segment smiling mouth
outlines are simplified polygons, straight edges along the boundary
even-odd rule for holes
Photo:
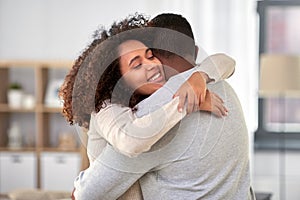
[[[153,82],[155,81],[161,77],[161,73],[159,71],[158,73],[154,75],[149,79],[148,80],[148,81]]]

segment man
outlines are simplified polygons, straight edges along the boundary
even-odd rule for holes
[[[229,116],[221,119],[205,113],[193,113],[182,120],[180,124],[171,130],[168,135],[157,143],[150,151],[135,158],[129,158],[118,153],[111,146],[107,146],[104,151],[88,169],[78,177],[75,183],[76,191],[75,195],[77,199],[115,199],[128,189],[136,180],[140,179],[144,199],[254,199],[251,191],[249,175],[248,140],[247,131],[239,102],[234,92],[226,82],[220,82],[208,88],[221,95],[230,111]],[[191,69],[194,65],[189,62],[195,57],[192,53],[186,54],[184,50],[180,56],[171,53],[177,51],[167,45],[175,43],[178,47],[176,37],[171,42],[163,34],[159,34],[164,38],[157,44],[162,44],[163,48],[169,51],[158,54],[161,59],[167,59],[166,63],[175,68]],[[151,109],[151,105],[157,106],[171,96],[163,95],[166,90],[178,90],[171,85],[163,92],[158,92],[141,103],[138,110],[141,115]],[[181,16],[172,14],[163,14],[153,19],[154,26],[161,27],[159,19],[168,18],[175,22],[175,31],[179,24],[185,26]],[[162,27],[169,28],[168,24],[164,23]]]

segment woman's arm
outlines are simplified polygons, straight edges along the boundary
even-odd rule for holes
[[[207,83],[216,82],[229,78],[234,73],[235,69],[235,64],[236,64],[234,59],[222,53],[218,53],[207,57],[207,58],[203,60],[200,64],[196,66],[197,71],[198,71],[207,75]]]
[[[199,65],[195,66],[195,71],[181,87],[177,91],[174,96],[179,96],[180,100],[178,106],[178,110],[182,110],[184,105],[187,104],[187,112],[190,113],[199,110],[199,105],[201,110],[203,110],[200,105],[204,103],[207,91],[206,90],[206,83],[215,82],[228,78],[234,73],[235,67],[235,61],[230,57],[224,54],[220,53],[219,54],[215,54],[208,57]],[[220,110],[223,115],[226,115],[227,110],[222,109],[224,110]],[[215,114],[219,115],[219,110]],[[215,111],[209,110],[210,111],[214,112]]]
[[[134,157],[139,154],[147,151],[173,127],[187,114],[184,108],[180,113],[177,108],[179,98],[175,98],[160,108],[148,114],[138,118],[130,108],[122,106],[118,104],[109,104],[97,113],[92,114],[90,126],[93,129],[98,133],[99,137],[101,136],[107,140],[115,149],[121,153],[130,157]],[[207,100],[203,105],[202,110],[210,111],[211,110],[220,112],[219,110],[224,107],[221,99],[210,94],[206,96]],[[89,138],[88,148],[88,152],[95,152],[94,148],[98,149],[96,145],[91,146],[93,142]],[[94,155],[89,156],[97,158],[98,154]]]
[[[178,112],[177,107],[179,100],[178,98],[174,98],[173,100],[147,115],[138,118],[133,111],[129,107],[125,107],[118,104],[109,104],[97,113],[93,114],[90,126],[93,126],[96,131],[103,137],[116,149],[123,154],[131,157],[136,156],[141,153],[150,150],[151,146],[157,142],[162,137],[186,115],[186,111]]]
[[[183,74],[172,77],[164,87],[160,89],[144,101],[138,104],[138,109],[135,115],[130,108],[114,104],[110,104],[95,115],[94,126],[98,133],[102,136],[115,148],[121,153],[131,157],[147,151],[162,137],[186,115],[186,111],[184,108],[180,113],[177,109],[179,102],[179,98],[171,99],[175,92],[191,75],[194,71],[190,71]],[[226,108],[221,104],[223,104],[222,100],[212,94],[210,98],[211,102],[210,107],[205,107],[211,110],[216,110],[220,113],[220,109],[224,110]],[[217,77],[212,73],[208,74],[213,77]],[[223,58],[224,57],[218,57],[218,59]],[[203,66],[207,63],[203,62]]]

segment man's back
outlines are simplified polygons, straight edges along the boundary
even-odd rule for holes
[[[75,182],[76,194],[78,199],[115,199],[125,192],[128,188],[138,180],[140,180],[144,199],[180,199],[239,200],[256,199],[251,191],[249,168],[248,141],[248,135],[241,106],[233,90],[227,83],[223,81],[209,87],[210,90],[220,95],[229,111],[229,115],[222,118],[218,118],[210,114],[202,112],[198,112],[188,115],[163,138],[157,143],[153,147],[150,152],[143,153],[136,157],[130,158],[118,152],[110,145],[106,146],[100,156],[91,164],[89,168],[81,173],[77,178]],[[145,109],[140,109],[141,112],[152,108],[156,109],[156,104],[163,103],[164,96],[170,96],[167,91],[171,91],[171,87],[161,91],[164,95],[157,93],[150,97],[156,101],[151,105],[148,101],[143,101]],[[183,80],[178,77],[172,80],[177,83]],[[174,86],[173,90],[178,90]]]
[[[210,90],[220,95],[229,111],[229,116],[222,118],[218,118],[207,113],[201,112],[194,113],[188,116],[176,127],[169,134],[173,132],[179,131],[175,138],[168,146],[172,146],[174,157],[170,157],[158,166],[151,172],[147,173],[140,181],[143,191],[144,199],[175,199],[179,197],[183,199],[228,199],[233,200],[250,199],[250,187],[248,134],[242,110],[237,96],[227,82],[223,81],[216,84],[209,86]],[[166,148],[161,148],[162,152],[167,151]]]

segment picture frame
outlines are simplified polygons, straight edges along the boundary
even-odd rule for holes
[[[62,107],[62,102],[59,98],[58,93],[59,95],[59,90],[61,86],[63,83],[63,79],[53,79],[48,82],[47,90],[45,98],[45,105],[48,107]]]

